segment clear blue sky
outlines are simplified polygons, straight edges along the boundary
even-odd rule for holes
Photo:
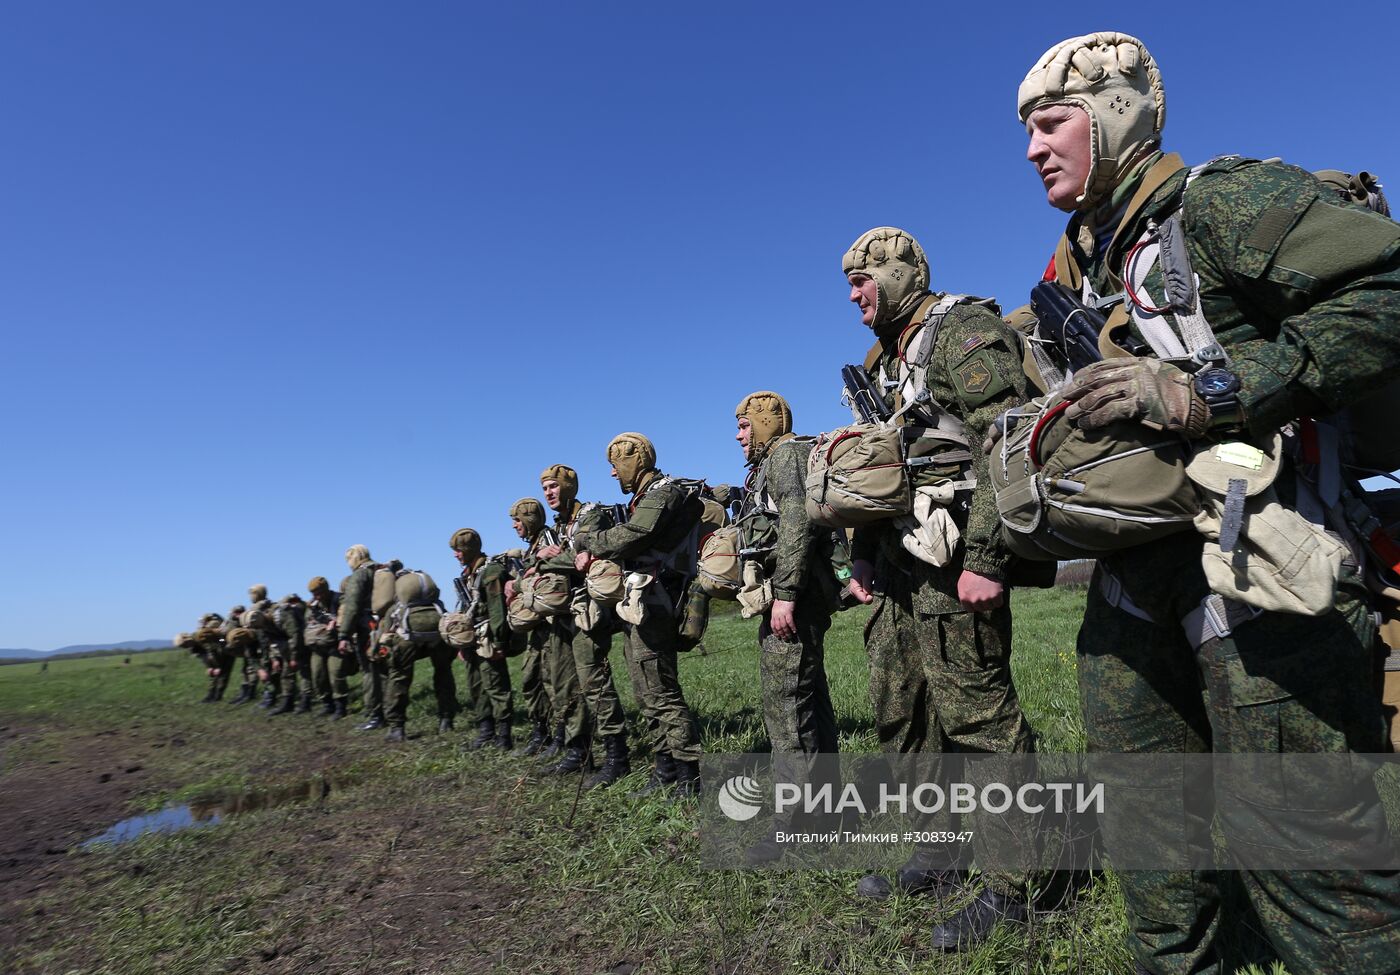
[[[320,573],[338,582],[351,542],[447,579],[455,569],[445,542],[456,527],[476,526],[495,551],[514,542],[506,509],[555,461],[578,468],[585,498],[620,500],[603,452],[614,433],[637,429],[654,438],[663,470],[723,482],[742,475],[731,410],[747,391],[772,387],[790,398],[801,432],[843,423],[838,368],[868,346],[838,269],[841,252],[867,227],[900,224],[924,242],[937,287],[1024,303],[1062,226],[1028,164],[1014,106],[1017,83],[1042,50],[1068,35],[1113,28],[1142,36],[1162,67],[1168,94],[1167,145],[1193,162],[1226,152],[1283,157],[1309,168],[1368,168],[1400,188],[1395,116],[1397,7],[1373,4],[1359,25],[1321,17],[1316,6],[1249,5],[773,4],[160,3],[11,2],[0,21],[0,316],[6,341],[0,412],[7,471],[0,489],[0,646],[33,647],[166,636],[240,600],[254,581],[281,597]]]

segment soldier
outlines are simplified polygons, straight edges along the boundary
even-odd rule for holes
[[[477,650],[466,651],[462,655],[470,673],[474,667],[480,676],[481,690],[477,712],[477,735],[467,747],[477,750],[491,744],[504,750],[512,749],[511,717],[513,705],[510,677],[505,655],[511,637],[506,618],[505,584],[507,573],[500,559],[489,560],[483,555],[480,535],[474,529],[464,528],[453,533],[449,543],[458,562],[463,567],[459,578],[457,611],[469,615],[475,625],[486,631],[483,641],[489,655],[484,656]]]
[[[811,439],[794,437],[791,410],[786,400],[777,393],[762,390],[745,397],[736,408],[737,434],[749,470],[737,519],[741,547],[771,587],[772,603],[761,613],[759,668],[765,726],[776,762],[784,763],[786,780],[799,781],[809,773],[801,758],[838,752],[836,721],[824,664],[824,637],[841,595],[832,567],[833,532],[813,524],[807,512],[805,483]],[[747,851],[750,863],[780,858],[783,847],[767,839]]]
[[[531,733],[516,755],[529,756],[540,753],[543,758],[552,758],[563,749],[563,727],[560,721],[557,735],[550,734],[553,717],[553,688],[549,676],[550,635],[548,626],[543,625],[517,636],[524,641],[525,647],[520,663],[520,689],[532,727]],[[513,531],[527,546],[522,561],[527,573],[533,571],[538,550],[556,543],[552,532],[546,529],[544,511],[539,502],[531,498],[521,498],[509,508]],[[505,590],[507,602],[514,596],[516,583],[508,579]]]
[[[585,573],[595,558],[619,561],[636,580],[647,580],[638,593],[640,622],[625,624],[624,652],[638,706],[646,721],[655,765],[646,791],[655,791],[674,782],[677,797],[686,798],[699,795],[701,746],[698,731],[680,687],[677,664],[678,622],[676,613],[686,592],[693,570],[699,521],[703,508],[699,495],[684,483],[661,473],[656,467],[656,451],[650,440],[638,433],[622,433],[607,446],[607,457],[623,491],[633,495],[626,523],[594,532],[574,534],[575,570]]]
[[[1374,213],[1340,202],[1308,173],[1287,165],[1224,157],[1190,175],[1180,158],[1159,148],[1166,104],[1157,66],[1141,42],[1125,34],[1104,32],[1068,39],[1043,55],[1019,86],[1018,110],[1029,136],[1028,158],[1041,177],[1049,204],[1071,215],[1054,261],[1054,278],[1088,300],[1126,292],[1136,337],[1152,344],[1138,324],[1157,312],[1179,331],[1190,306],[1167,295],[1158,266],[1125,288],[1134,254],[1184,212],[1174,250],[1198,281],[1199,304],[1219,345],[1196,360],[1130,356],[1097,363],[1076,372],[1065,394],[1072,404],[1065,416],[1086,431],[1138,423],[1203,446],[1218,440],[1268,442],[1284,424],[1335,413],[1400,374],[1400,226]],[[1189,530],[1099,560],[1077,647],[1081,704],[1090,752],[1383,752],[1383,723],[1370,675],[1373,630],[1352,573],[1343,572],[1333,610],[1314,616],[1252,611],[1205,579],[1202,535]],[[1262,930],[1290,972],[1381,973],[1400,969],[1400,876],[1393,873],[1240,870],[1239,875]],[[1224,964],[1219,951],[1223,874],[1125,870],[1119,877],[1139,972],[1180,973],[1213,970]],[[1309,813],[1328,826],[1327,842],[1352,843],[1368,836],[1388,845],[1385,816],[1368,782],[1345,797],[1350,808]],[[1120,818],[1110,803],[1103,825],[1109,856],[1129,831],[1152,830],[1210,850],[1211,808],[1182,824],[1179,809],[1170,823]],[[1276,482],[1280,499],[1309,493],[1307,469],[1285,457]],[[1239,808],[1259,810],[1280,801],[1264,782],[1234,781]],[[1219,820],[1227,847],[1249,847],[1251,830],[1270,826],[1238,815]]]
[[[345,656],[337,647],[337,617],[341,595],[331,589],[326,577],[316,576],[309,581],[307,587],[312,598],[306,605],[306,625],[303,636],[309,659],[312,691],[322,702],[321,716],[339,720],[347,716],[348,683],[344,673]]]
[[[982,451],[971,451],[976,488],[959,490],[949,508],[962,540],[936,564],[911,553],[891,520],[856,529],[853,539],[851,593],[863,603],[877,602],[866,632],[872,706],[882,749],[900,753],[1025,753],[1034,750],[1031,729],[1020,708],[1010,669],[1012,623],[1005,585],[1010,557],[1000,539],[997,510]],[[873,385],[912,440],[952,432],[966,457],[966,444],[980,445],[996,416],[1027,398],[1015,337],[991,301],[929,292],[930,270],[920,244],[899,228],[880,227],[861,235],[843,257],[842,266],[863,322],[877,338],[863,365]],[[933,932],[935,946],[954,950],[985,939],[999,920],[1021,921],[1026,917],[1024,877],[989,873],[975,901]],[[902,889],[933,894],[962,881],[959,873],[933,849],[920,849],[895,879]],[[857,892],[872,897],[888,896],[890,884],[874,874],[861,880]],[[935,332],[923,360],[912,349],[924,328]],[[928,824],[930,830],[956,830],[957,822],[950,818]]]
[[[452,730],[456,706],[456,690],[452,670],[453,651],[439,635],[441,615],[438,587],[425,572],[404,571],[399,573],[395,583],[397,601],[380,624],[379,654],[387,660],[389,677],[386,686],[386,716],[389,728],[385,741],[404,742],[409,693],[416,660],[431,659],[440,733]]]
[[[595,625],[580,625],[578,618],[560,617],[553,621],[564,647],[558,667],[564,671],[556,681],[556,698],[568,699],[570,685],[582,692],[583,703],[573,710],[564,734],[569,747],[566,759],[575,755],[579,760],[590,747],[590,724],[604,743],[605,761],[584,783],[585,790],[606,786],[631,772],[624,712],[613,680],[609,659],[613,635],[620,625],[611,608],[600,611]],[[556,512],[555,525],[558,543],[538,553],[546,569],[568,573],[572,578],[572,604],[588,599],[583,579],[575,570],[572,543],[576,534],[603,531],[618,522],[613,506],[577,501],[578,481],[576,470],[558,463],[543,470],[541,484],[547,505]]]
[[[231,637],[234,631],[243,629],[243,617],[247,608],[240,604],[231,608],[221,628],[221,634],[226,648],[235,660],[242,659],[242,681],[239,695],[228,703],[232,705],[240,705],[256,698],[258,680],[256,653],[250,653],[247,648]]]
[[[356,730],[375,730],[384,726],[383,697],[383,682],[386,672],[384,664],[369,659],[369,643],[372,626],[371,596],[374,574],[379,567],[372,559],[366,546],[357,543],[346,550],[345,559],[352,572],[341,581],[341,595],[337,618],[338,650],[341,654],[355,654],[362,671],[362,714],[367,718]]]
[[[233,660],[233,656],[224,643],[222,631],[223,617],[216,613],[209,613],[202,617],[192,637],[205,664],[209,678],[209,690],[202,703],[212,703],[222,699],[229,681]]]
[[[308,714],[311,708],[311,690],[310,667],[304,642],[305,616],[306,605],[296,593],[286,596],[273,606],[273,619],[281,638],[273,644],[279,653],[274,663],[280,672],[285,694],[281,706],[272,713],[275,715],[290,713],[294,710]]]
[[[256,650],[250,653],[250,657],[255,660],[257,679],[264,684],[264,693],[257,707],[271,711],[274,707],[282,689],[280,658],[280,642],[283,638],[273,619],[273,605],[267,596],[267,586],[256,583],[248,589],[250,604],[242,619],[242,624],[253,636],[256,641]],[[276,653],[277,666],[273,665]]]

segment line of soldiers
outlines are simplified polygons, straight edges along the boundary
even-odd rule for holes
[[[529,733],[521,753],[557,756],[554,772],[586,770],[596,735],[606,756],[586,784],[606,786],[631,770],[625,720],[607,658],[619,633],[653,765],[646,789],[698,794],[701,741],[678,679],[677,655],[703,631],[704,596],[725,589],[696,569],[699,540],[727,520],[738,529],[736,599],[761,621],[759,666],[765,726],[776,755],[809,756],[837,751],[836,720],[823,662],[823,638],[843,600],[874,604],[865,633],[875,725],[882,748],[892,752],[1029,753],[1035,744],[1011,678],[1011,584],[1042,584],[1045,573],[1010,556],[987,468],[1000,417],[1040,392],[1021,312],[1003,318],[994,301],[934,290],[923,248],[907,231],[883,226],[861,235],[841,259],[850,299],[875,338],[859,373],[911,444],[956,436],[971,449],[937,455],[962,477],[941,497],[950,472],[929,463],[919,528],[876,519],[846,536],[813,522],[807,484],[813,439],[795,435],[788,402],[769,390],[750,394],[736,408],[737,437],[749,467],[744,489],[716,489],[659,471],[653,443],[637,432],[615,437],[606,453],[629,505],[580,502],[574,469],[553,464],[540,475],[545,504],[525,497],[509,511],[525,549],[488,559],[476,531],[461,528],[449,541],[461,568],[456,614],[422,612],[438,599],[430,578],[389,564],[400,587],[381,617],[369,603],[379,565],[354,545],[339,596],[318,577],[307,603],[292,595],[275,605],[255,586],[252,606],[205,618],[192,640],[211,667],[210,701],[222,695],[245,632],[242,703],[265,681],[264,704],[283,714],[322,699],[326,715],[345,717],[347,667],[363,669],[365,724],[400,738],[413,659],[432,658],[443,730],[453,724],[453,652],[464,661],[478,725],[472,747],[512,748],[512,687],[504,659],[518,652]],[[1267,434],[1301,417],[1331,415],[1400,374],[1400,226],[1334,195],[1308,173],[1285,165],[1229,160],[1192,171],[1161,148],[1166,99],[1155,63],[1138,39],[1107,31],[1070,39],[1046,52],[1020,85],[1017,108],[1049,203],[1071,217],[1047,275],[1092,303],[1122,293],[1139,306],[1130,276],[1140,238],[1184,207],[1184,247],[1230,369],[1206,382],[1150,354],[1122,356],[1073,376],[1063,390],[1072,424],[1108,435],[1136,423],[1197,442]],[[1210,633],[1182,630],[1213,592],[1202,567],[1202,537],[1190,530],[1101,559],[1078,642],[1079,691],[1090,751],[1385,751],[1384,723],[1373,687],[1376,631],[1354,572],[1338,590],[1331,611],[1308,617],[1272,611],[1225,619]],[[1400,877],[1387,872],[1240,871],[1238,877],[1263,935],[1293,972],[1387,973],[1400,970]],[[1137,970],[1162,975],[1220,970],[1225,874],[1143,871],[1120,876]],[[1041,875],[992,871],[977,875],[977,897],[933,930],[934,945],[955,950],[984,940],[998,923],[1024,921]],[[893,877],[862,877],[858,893],[943,895],[970,882],[938,849],[923,848]],[[1341,832],[1385,834],[1378,798],[1336,826]],[[1212,797],[1205,797],[1190,840],[1210,842]],[[1110,856],[1117,835],[1140,825],[1108,814],[1104,829]],[[781,857],[776,841],[748,851],[754,863]],[[733,518],[705,520],[717,501]],[[1225,824],[1226,846],[1247,839]]]

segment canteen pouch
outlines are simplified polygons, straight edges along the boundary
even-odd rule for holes
[[[471,621],[470,615],[463,613],[448,613],[443,615],[439,621],[438,632],[443,641],[453,648],[464,650],[477,648],[479,640],[477,630]]]
[[[988,466],[1005,540],[1012,553],[1027,560],[1095,558],[1102,554],[1140,545],[1190,528],[1201,507],[1196,489],[1186,474],[1187,447],[1180,438],[1125,420],[1097,430],[1083,431],[1062,419],[1068,403],[1052,395],[1003,414],[1005,433],[992,452]]]
[[[625,622],[634,625],[639,625],[653,612],[658,608],[668,613],[672,610],[670,600],[663,586],[658,584],[654,575],[637,572],[631,572],[626,575],[624,582],[624,594],[616,609],[617,616]]]
[[[527,603],[523,592],[517,590],[507,603],[507,621],[511,631],[523,633],[536,629],[544,623],[544,617]]]
[[[809,517],[818,524],[838,528],[855,527],[907,514],[912,510],[912,496],[905,460],[905,437],[900,427],[878,424],[854,424],[825,433],[816,440],[809,456],[806,486],[806,506]]]
[[[613,561],[604,559],[597,559],[590,565],[585,578],[585,588],[591,598],[604,606],[614,606],[621,601],[625,593],[625,572],[619,564]]]
[[[554,618],[571,609],[571,595],[568,577],[562,573],[537,571],[525,577],[519,584],[521,596],[525,607],[544,618]]]
[[[710,595],[697,583],[693,583],[687,590],[681,609],[677,634],[677,652],[687,652],[697,646],[703,638],[708,624]]]
[[[737,599],[740,605],[742,618],[749,619],[759,616],[768,610],[774,600],[772,584],[759,562],[750,560],[743,563],[743,584],[737,595]]]
[[[1336,590],[1347,548],[1323,527],[1279,501],[1274,485],[1282,465],[1283,439],[1277,432],[1265,447],[1239,441],[1202,446],[1187,465],[1187,474],[1199,489],[1203,506],[1194,523],[1206,540],[1201,561],[1212,592],[1262,610],[1313,616],[1324,614],[1334,607]],[[1297,485],[1299,492],[1312,490],[1301,478]]]

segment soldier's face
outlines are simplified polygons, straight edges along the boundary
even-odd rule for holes
[[[852,273],[847,277],[851,287],[849,300],[857,305],[860,310],[862,323],[868,326],[873,323],[878,303],[878,287],[874,279],[866,275],[858,273]]]
[[[740,445],[746,460],[749,456],[751,447],[752,431],[752,426],[750,420],[746,417],[739,417],[737,423],[737,427],[738,431],[735,438]]]
[[[466,554],[462,551],[457,549],[453,549],[454,557],[459,564],[465,566],[468,564]]]
[[[1073,212],[1088,179],[1092,162],[1091,121],[1084,109],[1071,105],[1050,105],[1034,110],[1026,120],[1029,139],[1027,158],[1035,167],[1044,185],[1049,205],[1066,212]]]
[[[512,518],[512,526],[517,535],[522,539],[527,539],[527,529],[523,522],[518,518]]]
[[[542,489],[546,502],[551,509],[557,512],[561,509],[562,491],[560,484],[557,480],[550,479],[542,482]]]

